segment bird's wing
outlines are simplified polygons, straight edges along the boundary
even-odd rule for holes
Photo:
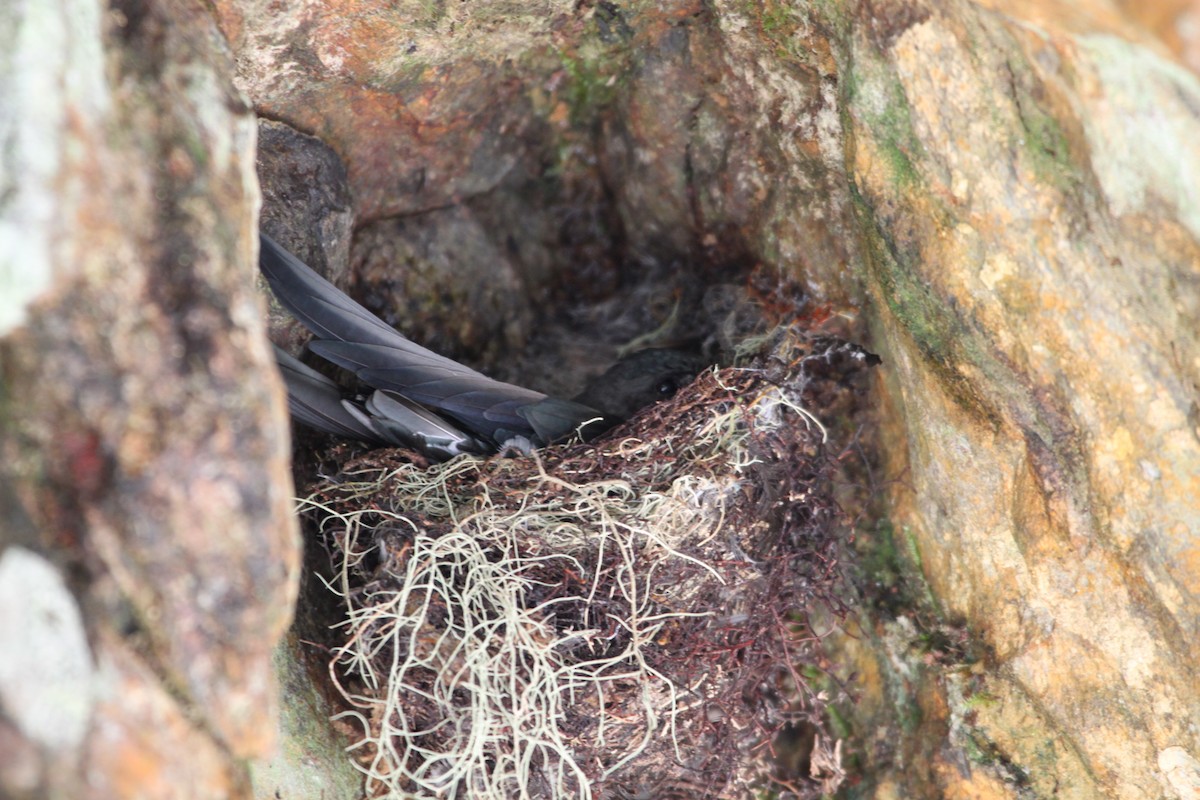
[[[332,435],[385,445],[411,447],[438,458],[447,459],[463,453],[481,453],[484,448],[478,439],[460,430],[426,409],[391,393],[377,391],[363,402],[344,398],[342,391],[337,384],[276,346],[275,357],[288,390],[289,411],[294,418],[307,426]]]
[[[327,377],[317,372],[276,346],[274,354],[287,388],[289,411],[294,418],[307,426],[332,435],[377,443],[392,443],[366,420],[350,412],[343,403],[340,387]]]
[[[262,233],[260,267],[278,300],[320,339],[310,344],[312,351],[354,373],[365,383],[377,389],[389,390],[451,418],[474,433],[498,445],[513,437],[525,437],[538,446],[570,434],[579,424],[600,414],[576,403],[578,418],[572,423],[542,424],[536,412],[537,425],[522,410],[547,400],[544,394],[495,380],[414,343],[373,315]],[[561,431],[558,436],[547,438],[543,433]],[[570,413],[564,405],[558,415]]]
[[[365,408],[373,425],[404,441],[407,445],[429,455],[445,460],[464,453],[480,454],[486,450],[479,440],[450,424],[439,416],[393,392],[378,390],[366,401]]]
[[[443,362],[448,360],[434,354],[437,361],[424,358],[420,354],[383,345],[321,341],[310,344],[313,352],[353,372],[365,383],[376,388],[389,390],[451,417],[474,432],[481,434],[497,444],[502,444],[506,432],[514,436],[525,436],[540,445],[552,440],[542,439],[526,417],[520,413],[521,408],[547,400],[546,395],[514,385],[497,381],[450,361],[448,368]],[[588,417],[596,415],[589,408]]]

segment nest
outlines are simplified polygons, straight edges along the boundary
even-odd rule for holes
[[[708,371],[672,400],[650,408],[600,442],[555,446],[522,458],[462,459],[426,467],[402,451],[377,451],[343,465],[338,476],[311,487],[304,512],[328,543],[336,568],[331,587],[346,605],[330,670],[347,706],[340,718],[356,743],[353,750],[371,796],[462,798],[733,797],[766,783],[785,796],[816,797],[841,782],[840,750],[825,731],[824,696],[805,681],[821,661],[820,636],[810,621],[810,609],[839,614],[839,546],[845,526],[830,489],[839,454],[812,408],[836,411],[847,393],[841,371],[863,359],[844,343],[785,336],[756,365]],[[776,750],[782,732],[808,731],[803,769],[787,769]]]

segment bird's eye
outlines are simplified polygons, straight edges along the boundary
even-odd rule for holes
[[[678,387],[674,379],[664,379],[658,387],[658,394],[663,397],[668,397],[672,395],[677,391]]]

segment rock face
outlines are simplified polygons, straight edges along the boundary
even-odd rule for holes
[[[300,551],[290,511],[284,403],[270,371],[262,304],[255,293],[251,260],[259,195],[253,169],[254,115],[232,85],[228,52],[204,4],[169,0],[142,4],[8,2],[1,13],[0,101],[4,108],[0,272],[3,276],[3,464],[0,640],[0,793],[7,797],[236,797],[249,785],[238,760],[271,751],[275,701],[270,655],[290,618]]]
[[[523,377],[520,350],[560,336],[555,311],[587,320],[612,350],[625,322],[667,318],[632,289],[644,284],[687,305],[697,287],[759,268],[788,276],[785,288],[881,354],[877,430],[862,437],[872,498],[860,506],[857,628],[830,643],[830,673],[848,682],[857,702],[842,704],[844,764],[864,797],[1197,797],[1200,777],[1200,84],[1196,76],[1195,3],[1130,4],[869,0],[809,4],[715,2],[276,2],[162,0],[149,4],[9,3],[0,10],[0,89],[5,172],[0,173],[5,543],[0,572],[32,583],[1,581],[0,624],[0,778],[6,791],[80,796],[81,758],[91,765],[95,796],[187,786],[218,797],[247,788],[234,758],[267,748],[268,650],[287,619],[297,555],[287,505],[282,404],[268,371],[261,306],[251,294],[254,127],[240,90],[260,117],[320,139],[341,162],[311,161],[314,187],[344,167],[347,196],[264,175],[275,203],[306,206],[322,255],[334,270],[351,266],[368,305],[444,350]],[[77,693],[64,705],[34,691],[10,644],[31,616],[59,620],[39,628]],[[63,714],[61,726],[38,726],[48,706]]]
[[[842,672],[860,675],[860,695],[847,731],[864,786],[879,796],[1066,794],[1081,797],[1195,796],[1198,711],[1198,408],[1200,95],[1195,77],[1119,10],[1098,5],[894,2],[821,5],[818,10],[679,2],[671,4],[541,4],[521,15],[442,9],[421,14],[393,4],[307,7],[296,15],[245,14],[234,36],[241,83],[263,113],[319,135],[345,159],[364,236],[412,241],[392,217],[430,237],[484,242],[498,257],[484,262],[518,288],[485,318],[493,325],[447,336],[478,352],[501,330],[518,346],[532,325],[519,291],[537,292],[564,265],[766,263],[796,276],[810,296],[832,308],[858,307],[884,362],[874,454],[882,477],[871,529],[862,533],[864,586],[886,585],[889,602],[864,589],[860,639],[844,641]],[[1150,23],[1187,59],[1186,7]],[[608,250],[595,246],[595,229],[608,230]]]
[[[889,474],[905,476],[887,493],[891,523],[918,556],[921,577],[941,619],[962,625],[980,649],[979,678],[949,705],[949,744],[982,751],[983,775],[1003,779],[1004,792],[1122,797],[1190,796],[1160,762],[1176,746],[1197,757],[1200,554],[1200,429],[1197,424],[1200,239],[1200,82],[1135,34],[1085,10],[1044,9],[1033,19],[1014,8],[983,9],[964,2],[945,9],[886,8],[849,40],[847,110],[855,128],[853,165],[875,339],[891,366],[884,388],[884,455]],[[934,784],[961,784],[948,753],[924,766]]]

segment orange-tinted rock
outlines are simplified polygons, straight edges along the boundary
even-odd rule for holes
[[[408,6],[306,9],[303,20],[249,19],[238,53],[240,82],[259,109],[326,140],[347,164],[370,278],[384,278],[388,251],[425,265],[459,241],[476,242],[431,297],[462,290],[471,264],[487,263],[508,297],[465,321],[426,319],[475,351],[499,340],[491,321],[510,319],[508,347],[519,347],[530,326],[519,292],[587,259],[553,235],[554,208],[601,221],[619,232],[600,265],[638,256],[648,263],[762,263],[798,275],[812,296],[863,308],[884,362],[877,451],[888,477],[888,519],[928,607],[900,614],[890,655],[873,633],[882,688],[898,681],[896,659],[916,658],[921,675],[906,677],[925,724],[906,728],[901,704],[864,701],[858,744],[881,795],[916,796],[930,787],[949,796],[1015,796],[1027,788],[1076,796],[1155,797],[1168,783],[1159,755],[1171,747],[1200,753],[1192,721],[1200,715],[1196,675],[1200,445],[1197,432],[1200,223],[1197,78],[1173,62],[1159,35],[1186,59],[1163,25],[1185,35],[1186,7],[1163,24],[1106,4],[991,2],[943,5],[884,1],[801,10],[772,4],[543,5],[537,16],[417,12]],[[966,638],[961,652],[915,655],[902,646],[905,629],[919,642],[925,626]]]
[[[209,747],[262,751],[271,738],[268,650],[287,620],[297,553],[288,523],[281,399],[269,373],[260,304],[250,293],[255,188],[249,159],[254,133],[211,13],[236,58],[236,79],[259,113],[322,139],[344,163],[351,206],[332,225],[359,225],[352,261],[387,316],[433,328],[433,339],[499,361],[536,336],[543,309],[589,293],[600,297],[669,264],[709,277],[728,263],[776,268],[797,278],[812,298],[868,326],[884,361],[878,438],[864,437],[882,469],[886,518],[859,538],[886,539],[912,588],[862,611],[863,638],[843,653],[864,679],[849,751],[862,756],[861,786],[877,795],[1187,797],[1196,785],[1200,595],[1200,274],[1200,106],[1193,3],[868,2],[799,8],[780,3],[312,3],[304,5],[164,2],[115,5],[107,17],[85,2],[31,26],[38,3],[15,4],[10,64],[41,64],[47,73],[3,72],[4,96],[38,97],[41,117],[26,113],[2,210],[25,279],[4,293],[4,456],[14,489],[2,497],[31,520],[5,529],[8,539],[66,554],[102,677],[147,690],[125,713],[161,723],[170,736],[142,748],[127,717],[114,717],[116,739],[90,741],[115,781],[134,774],[151,787],[164,764],[194,749],[198,786],[237,793],[244,782]],[[11,719],[0,724],[6,752],[37,753]],[[0,779],[23,788],[43,774],[0,760]],[[190,707],[204,732],[180,722],[171,701]],[[48,47],[66,55],[62,65],[34,56]],[[454,313],[445,297],[485,313]]]
[[[995,749],[993,760],[1021,768],[1023,785],[1085,797],[1158,797],[1162,783],[1157,754],[1170,745],[1198,748],[1191,722],[1200,712],[1196,664],[1200,447],[1194,416],[1197,363],[1200,144],[1196,114],[1200,85],[1115,12],[1075,8],[1066,16],[1009,5],[1001,15],[962,3],[895,30],[886,42],[855,38],[854,171],[871,240],[870,286],[877,305],[875,331],[891,369],[882,390],[890,397],[887,454],[892,473],[907,475],[894,489],[894,524],[907,532],[941,612],[964,621],[994,655],[986,679],[988,701],[973,709],[971,731]]]
[[[79,608],[94,663],[83,739],[40,753],[44,789],[54,796],[238,796],[246,785],[240,760],[273,747],[275,695],[269,656],[290,620],[299,560],[290,497],[283,398],[270,370],[262,304],[255,292],[251,259],[259,198],[253,168],[255,118],[232,85],[232,64],[206,5],[185,0],[100,6],[85,2],[56,10],[39,3],[17,3],[6,16],[17,57],[0,68],[4,104],[21,102],[6,149],[5,260],[41,277],[42,289],[26,296],[5,293],[5,320],[19,318],[2,343],[4,394],[2,433],[5,546],[16,541],[54,563]],[[10,689],[49,681],[47,676],[27,670]],[[16,728],[37,741],[37,732],[18,716]]]

